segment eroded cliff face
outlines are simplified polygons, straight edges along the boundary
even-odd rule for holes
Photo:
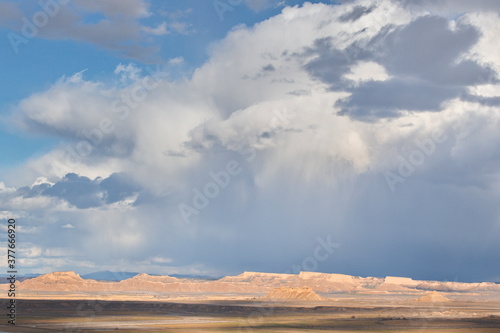
[[[292,288],[307,287],[316,292],[357,292],[362,293],[385,292],[402,292],[426,290],[431,291],[500,291],[500,285],[493,283],[468,283],[414,280],[410,278],[389,276],[385,278],[365,277],[359,277],[341,274],[334,274],[310,272],[301,272],[297,274],[283,274],[252,272],[245,272],[236,276],[228,276],[215,281],[198,280],[143,274],[139,274],[131,278],[117,282],[98,281],[90,279],[84,279],[74,272],[54,272],[30,279],[19,283],[20,290],[49,291],[147,291],[182,293],[270,293],[273,289],[281,287]],[[2,290],[8,285],[1,285]]]
[[[279,287],[274,289],[263,298],[278,299],[304,300],[313,300],[311,301],[323,300],[324,298],[318,295],[314,290],[309,287],[296,287],[298,288],[290,287]]]

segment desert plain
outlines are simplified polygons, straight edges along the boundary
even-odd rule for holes
[[[391,277],[380,278],[309,272],[294,274],[282,274],[246,272],[236,276],[227,276],[217,280],[208,280],[139,274],[131,278],[116,282],[85,279],[73,272],[54,272],[20,282],[16,284],[16,325],[8,325],[8,316],[4,315],[0,327],[0,332],[258,332],[388,332],[459,333],[463,332],[500,333],[500,285],[493,283],[469,283],[413,280],[409,278]],[[10,300],[7,296],[8,284],[0,284],[4,296],[1,300],[5,315]]]

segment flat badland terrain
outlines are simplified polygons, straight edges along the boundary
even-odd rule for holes
[[[305,272],[298,274],[277,274],[246,272],[237,276],[229,276],[215,281],[186,279],[140,274],[132,278],[118,282],[97,281],[83,278],[72,272],[55,272],[17,283],[16,304],[16,326],[8,325],[6,315],[0,324],[0,332],[143,332],[318,332],[322,331],[351,332],[423,332],[427,333],[448,332],[452,333],[471,332],[495,333],[500,332],[500,286],[493,283],[467,283],[428,281],[417,281],[407,278],[390,277],[382,278],[365,278],[346,275]],[[5,315],[10,301],[7,297],[1,300]],[[6,295],[8,285],[0,285]]]

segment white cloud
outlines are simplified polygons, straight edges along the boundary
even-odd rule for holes
[[[170,258],[161,257],[157,256],[158,257],[154,257],[143,262],[141,262],[141,264],[146,265],[164,265],[172,263],[173,260]]]
[[[352,68],[350,73],[348,73],[345,77],[358,83],[365,81],[375,80],[376,81],[384,81],[390,78],[386,71],[384,67],[374,62],[360,62]]]
[[[121,76],[120,80],[122,84],[133,82],[135,82],[139,80],[141,76],[141,70],[135,65],[131,63],[127,64],[129,65],[124,65],[120,63],[116,68],[114,72],[114,74],[120,74]]]
[[[19,263],[27,270],[29,270],[34,273],[45,274],[57,271],[76,270],[88,269],[92,269],[96,266],[94,264],[88,261],[82,260],[73,260],[69,258],[55,258],[47,257],[43,258],[39,257],[40,258],[25,258],[19,259]]]
[[[500,28],[497,21],[500,19],[500,15],[498,11],[495,12],[477,13],[468,14],[464,17],[464,21],[469,23],[478,28],[482,35],[482,37],[477,44],[473,46],[468,55],[479,62],[492,66],[496,71],[498,80],[500,77],[500,66],[497,55],[500,53],[500,46],[495,41],[500,32]],[[495,2],[497,6],[500,3]]]
[[[41,248],[36,246],[31,246],[33,247],[26,248],[26,243],[25,246],[20,252],[21,259],[22,258],[34,258],[39,257],[41,256],[43,252]]]
[[[34,183],[30,185],[32,186],[30,187],[37,186],[44,184],[54,185],[55,184],[51,182],[45,177],[37,177]]]
[[[499,97],[500,95],[500,85],[487,84],[485,85],[478,85],[469,87],[469,93],[470,93],[477,96],[488,97]]]
[[[150,27],[143,27],[143,31],[144,31],[149,34],[153,35],[157,35],[159,36],[168,34],[167,26],[166,22],[162,22],[162,23],[155,27],[154,28]]]
[[[54,205],[55,200],[45,197],[39,197],[25,198],[18,196],[12,197],[2,203],[1,210],[18,211],[28,211],[32,210],[43,209]]]

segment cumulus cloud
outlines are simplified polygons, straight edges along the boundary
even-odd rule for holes
[[[491,67],[463,57],[479,40],[480,33],[477,28],[459,21],[451,28],[451,24],[446,18],[426,15],[416,18],[411,22],[395,28],[389,24],[382,28],[378,35],[367,40],[356,42],[340,50],[331,38],[317,39],[314,46],[301,56],[307,58],[314,57],[304,65],[306,70],[313,76],[328,84],[332,90],[346,89],[351,92],[350,96],[338,102],[340,113],[358,118],[372,119],[382,117],[393,117],[403,110],[420,111],[436,111],[441,110],[442,103],[465,93],[469,86],[491,83],[498,80],[496,71]],[[373,62],[386,71],[390,78],[386,80],[370,80],[352,88],[346,80],[348,71],[356,64],[361,62]],[[376,15],[376,9],[372,8],[364,13]]]
[[[498,61],[483,41],[493,34],[487,12],[466,13],[459,19],[418,11],[388,0],[378,2],[356,1],[341,5],[311,4],[284,8],[282,13],[252,27],[237,27],[211,49],[210,59],[189,77],[174,82],[164,76],[149,90],[143,82],[153,83],[154,76],[127,65],[118,66],[116,85],[87,81],[84,73],[63,78],[46,90],[33,95],[18,104],[14,118],[24,129],[59,136],[74,149],[61,146],[12,173],[48,178],[29,187],[7,185],[0,192],[9,204],[2,209],[19,213],[29,226],[39,226],[42,240],[28,239],[39,247],[69,247],[88,256],[84,259],[71,256],[65,260],[92,260],[96,268],[123,262],[123,270],[138,270],[132,264],[157,272],[175,268],[200,273],[230,274],[245,270],[286,271],[312,254],[319,236],[326,235],[341,245],[328,260],[308,269],[363,275],[404,275],[416,278],[484,280],[500,274],[494,265],[498,251],[499,152],[496,145],[500,123],[498,108]],[[23,214],[20,205],[32,201],[34,215]],[[114,125],[107,133],[99,126],[104,117]],[[50,234],[66,233],[62,240]],[[62,174],[54,166],[70,169]],[[61,230],[68,223],[76,227]]]

